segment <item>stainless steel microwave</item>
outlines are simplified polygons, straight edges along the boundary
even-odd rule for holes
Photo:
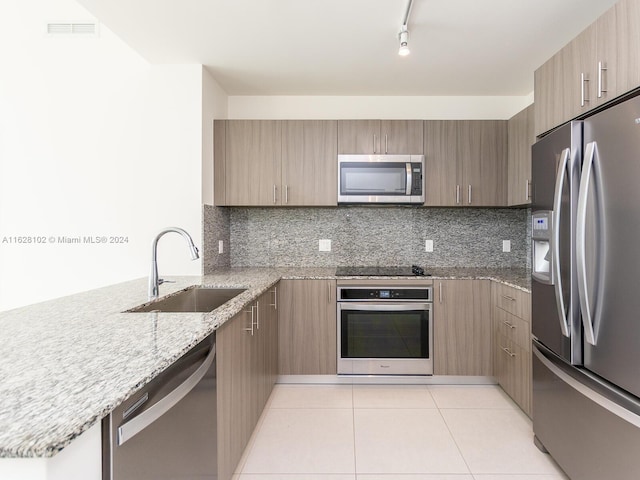
[[[367,204],[371,203],[394,204],[423,204],[425,200],[424,155],[338,155],[338,204]]]

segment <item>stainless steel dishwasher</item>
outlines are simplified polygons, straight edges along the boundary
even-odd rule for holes
[[[103,449],[103,480],[213,479],[217,479],[217,445],[215,332],[182,357],[164,372],[104,418],[102,423]]]

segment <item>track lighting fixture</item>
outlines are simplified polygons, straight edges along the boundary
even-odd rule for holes
[[[409,55],[410,51],[408,45],[408,34],[407,25],[402,25],[401,30],[399,33],[399,37],[400,47],[398,53],[401,56],[405,56]]]
[[[411,11],[413,0],[408,0],[400,31],[398,35],[400,45],[398,53],[401,56],[405,56],[409,55],[410,51],[408,45],[409,32],[408,31],[408,24],[409,18]]]

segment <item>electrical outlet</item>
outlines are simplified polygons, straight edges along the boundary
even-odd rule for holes
[[[503,240],[503,242],[502,251],[507,253],[510,252],[511,252],[511,241],[509,240]]]
[[[218,245],[218,252],[219,254],[223,254],[224,252],[224,242],[223,240],[219,240]]]
[[[320,239],[319,242],[319,251],[324,252],[330,252],[331,250],[331,240],[329,239]]]
[[[433,252],[433,248],[434,248],[433,244],[433,240],[425,240],[425,252]]]

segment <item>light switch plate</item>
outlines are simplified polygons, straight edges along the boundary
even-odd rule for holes
[[[319,242],[319,251],[324,252],[330,252],[331,250],[331,240],[329,239],[320,239]]]
[[[511,241],[509,240],[503,240],[503,244],[502,251],[507,253],[510,252],[511,252]]]
[[[219,254],[223,254],[224,252],[224,242],[223,240],[219,240],[218,245],[218,252]]]
[[[430,240],[425,240],[425,252],[433,252],[433,240],[432,240],[428,239]]]

